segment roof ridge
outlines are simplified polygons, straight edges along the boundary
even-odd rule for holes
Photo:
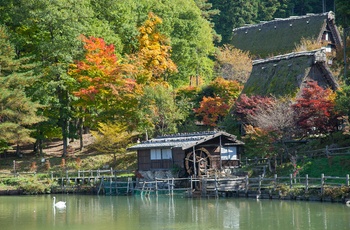
[[[316,53],[321,52],[325,53],[325,48],[319,48],[321,49],[311,50],[313,51],[308,51],[294,52],[286,54],[275,56],[265,59],[253,60],[253,66],[259,64],[275,61],[284,60],[296,57],[305,56],[315,56]]]
[[[252,28],[262,26],[266,24],[270,24],[275,23],[281,21],[285,21],[308,18],[320,16],[327,16],[328,19],[334,19],[334,13],[331,11],[327,12],[318,14],[311,14],[309,13],[305,15],[297,16],[291,16],[287,18],[274,18],[273,20],[269,21],[261,21],[260,23],[256,24],[251,24],[236,28],[233,29],[233,31],[236,31],[244,29]]]

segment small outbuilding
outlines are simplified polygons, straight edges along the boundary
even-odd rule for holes
[[[186,172],[187,175],[199,176],[206,175],[212,172],[226,168],[240,167],[241,152],[242,153],[244,142],[237,140],[236,136],[230,134],[222,131],[209,131],[211,132],[184,133],[157,137],[128,148],[128,150],[137,151],[138,169],[140,171],[171,170],[175,168],[179,168]]]

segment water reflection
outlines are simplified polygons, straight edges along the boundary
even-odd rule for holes
[[[350,229],[350,208],[342,204],[304,202],[243,199],[230,198],[226,199],[192,199],[172,197],[141,197],[137,196],[125,197],[103,196],[84,196],[62,195],[60,199],[68,201],[66,209],[59,209],[52,207],[52,196],[0,197],[0,217],[1,229],[11,230],[16,229],[36,230],[45,229],[58,229],[71,230],[82,229],[86,230],[93,229],[110,229],[112,225],[114,229],[225,229],[248,230],[261,229],[265,230],[286,229]]]

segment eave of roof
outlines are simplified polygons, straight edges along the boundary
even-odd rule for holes
[[[205,142],[221,135],[223,135],[237,142],[237,145],[243,145],[244,143],[240,141],[236,140],[236,136],[220,131],[214,131],[212,132],[190,133],[182,134],[178,134],[165,136],[161,136],[141,143],[131,147],[127,150],[140,150],[144,149],[167,148],[181,148],[184,150]]]

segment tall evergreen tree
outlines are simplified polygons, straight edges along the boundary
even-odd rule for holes
[[[213,9],[219,9],[221,14],[214,16],[213,20],[215,24],[215,28],[216,32],[222,36],[222,40],[220,44],[229,44],[231,39],[232,33],[232,29],[240,27],[246,24],[252,23],[256,20],[256,16],[258,12],[258,6],[259,0],[247,0],[245,1],[241,0],[237,1],[229,0],[210,0],[209,2],[213,4]]]
[[[7,145],[12,144],[16,145],[16,153],[19,154],[19,147],[24,144],[32,143],[35,139],[31,137],[33,125],[38,123],[44,119],[37,115],[37,111],[40,106],[37,102],[35,102],[26,94],[26,90],[33,81],[33,72],[26,69],[33,66],[26,64],[27,58],[16,59],[14,50],[10,43],[5,27],[0,25],[0,104],[0,134],[1,132],[0,143]]]
[[[73,60],[78,58],[82,51],[82,45],[79,39],[80,34],[89,32],[90,24],[93,13],[89,6],[89,0],[74,1],[70,0],[55,0],[51,1],[41,0],[18,0],[0,9],[0,14],[5,13],[7,16],[5,21],[14,34],[21,39],[15,39],[17,54],[28,54],[35,55],[40,64],[41,82],[37,85],[36,96],[43,103],[47,104],[47,110],[43,112],[49,117],[51,121],[57,121],[61,129],[61,134],[63,138],[63,157],[67,152],[68,141],[69,133],[69,123],[71,118],[70,95],[65,84],[71,80],[67,73],[68,66]]]

